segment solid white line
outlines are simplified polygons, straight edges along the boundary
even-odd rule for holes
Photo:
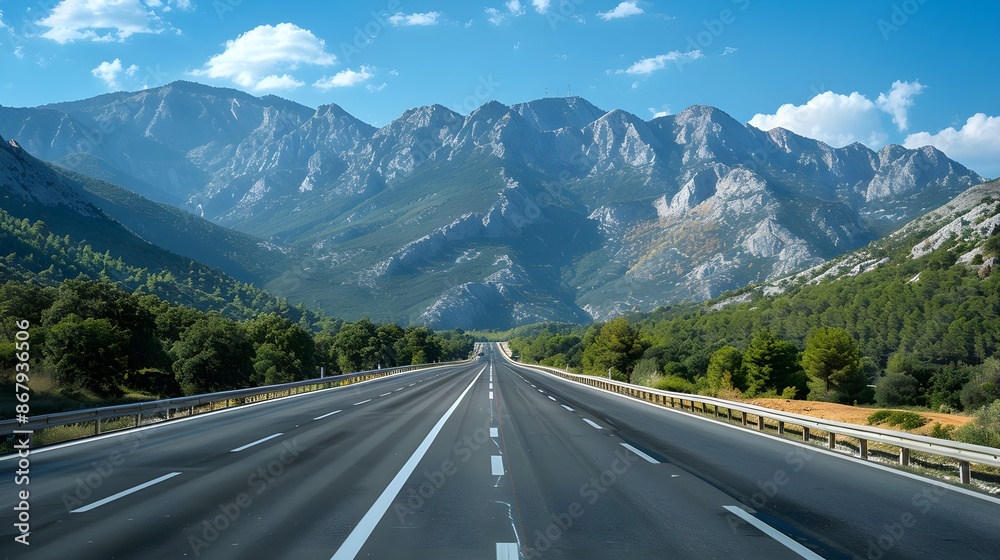
[[[553,398],[552,396],[548,396],[548,398],[555,402],[558,402],[557,399]]]
[[[573,412],[574,412],[574,409],[566,405],[561,405],[562,407],[568,411]]]
[[[722,506],[727,510],[753,525],[761,531],[791,550],[803,558],[810,560],[822,560],[824,559],[784,534],[737,506]]]
[[[265,442],[269,440],[283,435],[283,433],[276,433],[271,435],[250,443],[231,450],[230,452],[237,452],[241,451],[258,444]]]
[[[344,385],[281,397],[214,411],[201,413],[194,415],[134,428],[118,430],[105,434],[43,447],[30,450],[33,455],[80,445],[84,445],[106,439],[123,437],[139,432],[154,430],[168,426],[174,426],[185,422],[196,421],[222,414],[234,412],[287,400],[319,395],[328,392],[335,392],[352,389],[360,385],[375,383],[386,379],[382,377],[368,380],[349,385]],[[442,365],[393,375],[402,376],[425,372],[440,368],[459,367],[450,365]],[[0,462],[19,459],[17,453],[0,456]]]
[[[627,443],[622,442],[621,445],[627,449],[640,457],[650,463],[659,464],[657,460]]]
[[[337,410],[314,418],[314,420],[320,420],[325,418],[336,414],[342,412],[342,410]]]
[[[497,455],[491,455],[491,468],[493,476],[504,476],[503,458]]]
[[[493,438],[499,437],[498,430],[498,428],[492,427],[490,429],[490,437]]]
[[[83,507],[71,511],[71,513],[82,513],[96,508],[123,497],[169,479],[181,474],[181,472],[173,472],[168,474],[113,495]]]
[[[518,548],[516,543],[496,543],[497,560],[519,560],[519,555]]]
[[[392,392],[387,392],[389,393],[380,394],[379,397],[384,397],[390,395],[391,395]]]
[[[590,420],[586,418],[581,419],[596,429],[600,430],[604,429],[602,427]]]
[[[353,530],[338,550],[330,560],[342,560],[355,558],[410,476],[414,471],[447,421],[478,380],[482,370],[438,421],[425,438]]]
[[[354,404],[353,406],[356,406],[364,404],[369,402],[373,399],[368,399],[363,401],[355,403]]]

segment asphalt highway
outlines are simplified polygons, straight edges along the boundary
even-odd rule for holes
[[[491,345],[477,361],[416,371],[349,386],[213,413],[36,451],[31,454],[30,545],[16,543],[15,460],[0,459],[0,557],[33,559],[282,558],[297,559],[402,558],[427,559],[902,558],[997,558],[1000,547],[1000,500],[742,429],[672,411],[574,383],[508,361]]]

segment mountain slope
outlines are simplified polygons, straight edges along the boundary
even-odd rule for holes
[[[680,113],[647,121],[622,110],[604,111],[580,98],[551,98],[508,106],[492,101],[464,116],[439,105],[415,108],[378,130],[332,105],[313,110],[273,97],[257,98],[235,91],[179,82],[160,88],[32,109],[0,109],[0,133],[30,131],[32,142],[58,130],[62,136],[44,149],[59,159],[81,150],[98,159],[104,178],[118,172],[186,202],[181,207],[221,224],[292,247],[304,254],[298,264],[260,282],[286,296],[347,315],[465,327],[506,327],[536,320],[584,321],[681,301],[703,300],[752,283],[780,278],[866,245],[983,180],[930,146],[916,150],[888,145],[877,152],[857,143],[838,149],[781,129],[762,131],[739,122],[715,107],[693,106]],[[79,137],[87,127],[112,131],[90,148]]]

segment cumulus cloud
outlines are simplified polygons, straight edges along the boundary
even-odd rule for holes
[[[275,26],[262,25],[244,33],[234,40],[227,41],[225,50],[208,61],[203,69],[192,72],[197,76],[228,79],[241,86],[256,90],[293,89],[304,84],[286,72],[305,64],[328,66],[336,63],[336,57],[326,51],[325,42],[317,37],[310,31],[289,23],[281,23]]]
[[[115,89],[121,86],[117,81],[118,75],[122,72],[123,68],[121,60],[117,58],[110,62],[103,62],[91,71],[93,75],[103,81],[109,89]]]
[[[693,50],[688,52],[672,51],[666,54],[643,59],[636,62],[627,69],[618,71],[618,73],[622,73],[645,76],[651,74],[656,71],[664,69],[669,62],[674,62],[679,64],[700,59],[704,56],[700,50]]]
[[[505,5],[510,13],[516,17],[526,14],[526,10],[519,0],[511,0],[507,2],[506,1]]]
[[[775,114],[757,114],[748,122],[754,127],[765,130],[781,127],[807,137],[819,140],[836,147],[840,147],[856,142],[861,142],[873,147],[879,147],[887,141],[887,135],[882,127],[881,114],[875,103],[862,94],[855,92],[845,95],[829,91],[817,95],[803,105],[785,104],[779,107]]]
[[[890,92],[880,94],[876,101],[877,108],[891,115],[900,132],[906,131],[908,127],[908,111],[915,103],[913,98],[921,93],[926,87],[918,81],[910,82],[896,81],[892,84]]]
[[[550,0],[532,0],[532,4],[535,10],[540,14],[544,14],[550,9],[552,1]]]
[[[505,10],[489,7],[485,9],[487,17],[487,21],[492,24],[498,26],[503,24],[510,17],[519,17],[525,15],[526,9],[520,0],[510,0],[504,4]]]
[[[389,17],[389,23],[396,27],[409,26],[432,26],[439,23],[439,19],[442,14],[439,12],[433,12],[406,14],[399,12]]]
[[[7,29],[12,29],[8,25],[4,23],[3,18],[3,12],[4,11],[0,10],[0,30]]]
[[[122,41],[134,34],[160,33],[169,28],[154,11],[138,0],[61,0],[47,16],[35,23],[41,27],[48,28],[41,36],[61,44],[82,40],[98,42]]]
[[[361,66],[360,71],[356,71],[349,69],[340,72],[331,77],[325,77],[314,83],[315,87],[325,90],[342,87],[351,87],[363,83],[371,78],[375,75],[370,72],[370,68],[366,66]]]
[[[619,19],[635,15],[640,15],[644,13],[643,9],[639,7],[635,1],[626,1],[621,3],[615,8],[607,12],[597,13],[598,17],[606,21],[614,19]]]
[[[978,113],[969,118],[960,129],[950,127],[933,134],[928,132],[920,132],[909,135],[903,144],[908,148],[916,148],[928,145],[934,146],[952,158],[989,177],[1000,177],[1000,117],[987,116],[983,113]]]

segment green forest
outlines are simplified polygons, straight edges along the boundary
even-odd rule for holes
[[[67,280],[51,287],[32,282],[9,281],[0,287],[0,315],[6,319],[0,330],[0,368],[5,394],[13,394],[15,363],[23,347],[15,348],[16,321],[30,322],[28,348],[31,358],[32,413],[39,414],[128,400],[145,400],[318,378],[321,366],[328,375],[396,366],[467,358],[473,348],[472,338],[459,331],[435,333],[424,327],[403,328],[394,324],[375,324],[366,318],[352,323],[321,318],[312,323],[303,315],[298,321],[278,312],[265,312],[239,321],[215,311],[203,312],[188,306],[170,304],[156,295],[126,291],[107,281]]]
[[[907,249],[922,238],[916,233],[905,239],[874,243],[875,258],[889,257],[888,263],[864,274],[795,287],[782,295],[765,297],[756,293],[743,303],[718,306],[736,293],[702,304],[680,305],[585,326],[563,325],[535,325],[511,333],[510,347],[522,361],[570,369],[579,373],[604,376],[666,390],[734,398],[780,397],[888,407],[915,407],[946,412],[980,413],[983,417],[1000,419],[1000,360],[996,356],[1000,341],[1000,277],[989,264],[956,264],[956,257],[974,248],[958,240],[922,258],[912,260]],[[1000,257],[1000,234],[994,234],[982,245],[983,258]],[[983,437],[964,434],[966,440],[1000,446],[1000,425],[996,431]]]

